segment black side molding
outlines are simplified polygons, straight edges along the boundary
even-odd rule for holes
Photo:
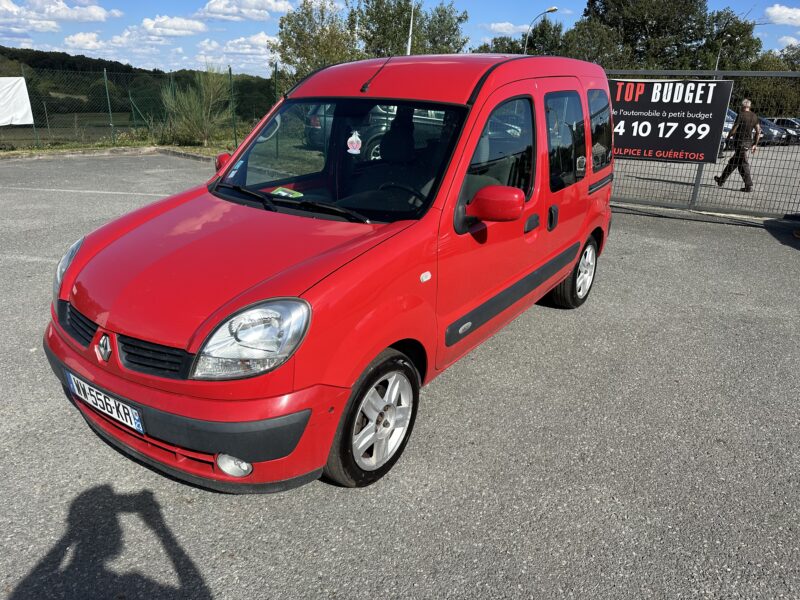
[[[445,344],[449,347],[460,341],[506,309],[537,289],[546,281],[564,268],[570,265],[577,255],[581,244],[577,242],[560,254],[476,308],[447,327],[445,334]]]
[[[589,195],[594,193],[606,186],[611,184],[614,178],[614,174],[611,173],[593,183],[589,185],[588,191]]]

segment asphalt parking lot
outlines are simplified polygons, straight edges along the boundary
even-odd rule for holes
[[[49,316],[53,270],[64,250],[79,236],[136,207],[205,180],[211,165],[167,155],[0,160],[0,287],[2,291],[0,373],[4,391],[0,409],[0,596],[16,598],[444,598],[657,598],[698,597],[787,598],[800,596],[800,292],[800,246],[783,227],[736,226],[619,209],[590,300],[577,312],[535,306],[424,389],[417,424],[405,455],[389,475],[371,488],[347,491],[318,481],[290,492],[267,496],[226,496],[178,484],[121,456],[96,437],[64,397],[41,349],[41,336]]]

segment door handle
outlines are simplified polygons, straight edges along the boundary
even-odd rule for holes
[[[551,231],[557,226],[558,222],[558,212],[559,214],[558,206],[555,205],[551,205],[548,210],[548,217],[547,230]]]
[[[524,227],[524,233],[526,234],[530,232],[539,227],[540,223],[539,214],[532,214],[526,221]]]

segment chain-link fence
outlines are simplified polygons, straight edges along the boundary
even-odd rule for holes
[[[624,159],[616,160],[613,200],[722,212],[775,216],[800,214],[800,125],[793,127],[792,119],[800,119],[800,72],[684,71],[627,71],[608,70],[609,76],[630,79],[668,78],[679,79],[721,79],[734,81],[728,116],[716,163],[703,165]],[[713,176],[719,176],[734,153],[725,141],[741,102],[745,98],[751,99],[753,111],[761,118],[762,138],[755,154],[749,155],[751,173],[754,184],[752,192],[743,192],[744,183],[736,170],[720,189]]]
[[[25,78],[34,119],[33,126],[0,127],[0,151],[38,147],[52,147],[97,144],[123,145],[129,143],[149,141],[156,145],[187,141],[176,139],[173,122],[165,107],[164,95],[193,85],[193,72],[162,73],[126,73],[52,70],[23,67],[20,74]],[[228,72],[216,74],[227,79],[227,115],[215,133],[215,141],[222,145],[234,145],[275,102],[277,91],[273,80]]]
[[[742,186],[738,173],[734,172],[722,189],[716,185],[713,177],[720,174],[733,153],[722,140],[717,165],[702,165],[622,159],[617,160],[613,198],[620,201],[758,215],[800,214],[800,127],[794,130],[786,119],[800,118],[800,72],[666,71],[609,71],[609,76],[631,78],[729,79],[734,81],[731,108],[735,112],[744,97],[751,99],[753,110],[758,116],[780,120],[762,123],[763,135],[758,152],[750,158],[754,189],[749,193],[739,191]],[[167,74],[60,71],[24,68],[22,74],[26,80],[34,116],[34,126],[0,127],[0,150],[35,147],[99,143],[120,144],[148,141],[158,145],[179,142],[164,104],[164,93],[192,85],[192,72]],[[277,99],[278,88],[275,81],[241,74],[223,73],[229,80],[231,116],[215,132],[215,145],[234,146]],[[732,115],[724,131],[729,131],[733,121]]]

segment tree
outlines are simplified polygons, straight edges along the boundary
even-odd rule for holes
[[[217,129],[230,118],[229,108],[230,92],[227,78],[220,72],[210,67],[205,71],[195,71],[192,84],[184,87],[165,85],[162,89],[162,100],[178,143],[192,144],[201,143],[206,147]]]
[[[414,11],[414,28],[412,38],[412,54],[423,53],[426,46],[425,31],[427,16],[420,1],[404,0],[357,0],[351,9],[351,19],[357,28],[358,35],[363,45],[363,52],[370,57],[384,57],[405,55],[412,7]]]
[[[742,19],[728,7],[720,11],[714,11],[708,15],[705,33],[705,40],[698,52],[698,61],[696,67],[706,69],[714,69],[717,62],[719,56],[719,70],[729,70],[748,69],[758,57],[761,51],[762,43],[754,34],[755,22]]]
[[[564,33],[562,47],[563,55],[569,57],[596,63],[608,69],[618,69],[630,67],[632,62],[630,49],[623,45],[613,29],[596,20],[584,18],[576,22],[572,29]]]
[[[707,6],[704,0],[588,0],[584,14],[585,18],[599,22],[614,31],[621,44],[630,50],[633,63],[637,68],[668,68],[679,69],[696,67],[698,50],[703,44],[707,18]]]
[[[800,70],[800,44],[791,44],[783,49],[780,54],[780,56],[783,61],[791,70],[795,71]]]
[[[513,38],[509,36],[499,36],[493,38],[489,41],[481,44],[471,50],[471,52],[478,53],[520,54],[522,54],[524,38]]]
[[[560,55],[562,47],[563,28],[563,24],[559,22],[551,21],[545,17],[533,26],[528,37],[527,54],[532,55],[547,56]],[[526,35],[521,35],[521,41],[523,48]]]
[[[278,42],[270,44],[270,49],[278,54],[282,63],[293,71],[292,79],[297,80],[320,68],[333,64],[357,59],[361,57],[354,28],[343,11],[334,0],[301,0],[298,6],[279,19]]]
[[[468,11],[458,12],[452,2],[446,4],[442,2],[429,11],[423,24],[424,38],[424,52],[431,54],[449,54],[462,52],[466,46],[469,38],[463,34],[462,27],[468,20]]]
[[[528,36],[527,55],[562,55],[563,25],[557,22],[552,22],[545,18],[532,27]],[[509,36],[499,36],[481,44],[470,51],[480,53],[523,54],[527,32],[514,39]]]

